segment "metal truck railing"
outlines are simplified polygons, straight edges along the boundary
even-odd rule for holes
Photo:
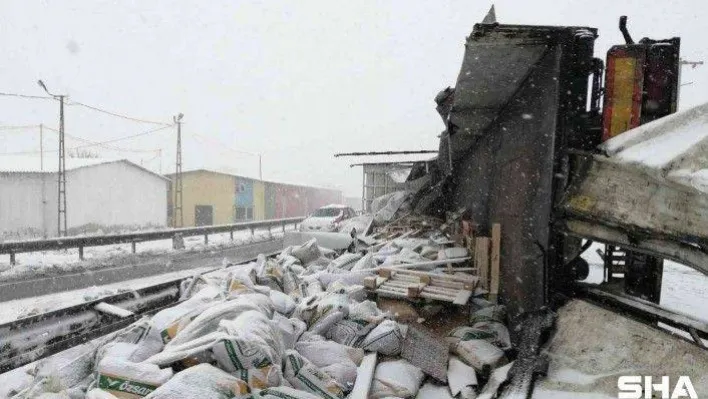
[[[178,228],[154,231],[90,236],[60,237],[42,240],[14,241],[0,243],[0,254],[9,254],[12,266],[16,263],[15,254],[21,253],[78,248],[79,252],[79,258],[83,260],[84,256],[83,251],[84,247],[99,246],[130,243],[132,247],[132,252],[136,253],[136,244],[141,242],[172,239],[178,236],[185,237],[203,235],[207,244],[209,234],[229,233],[232,240],[234,231],[250,230],[252,235],[256,229],[268,229],[269,233],[273,227],[281,227],[284,232],[287,225],[292,225],[296,228],[298,223],[302,221],[305,217],[288,218],[246,222],[209,226]]]

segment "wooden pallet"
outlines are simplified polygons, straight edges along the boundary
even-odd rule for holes
[[[455,275],[432,273],[401,269],[393,269],[383,268],[378,270],[378,277],[366,277],[363,283],[367,289],[377,294],[397,298],[414,299],[430,299],[448,302],[458,305],[463,305],[467,303],[478,283],[478,277],[465,274],[455,274]]]

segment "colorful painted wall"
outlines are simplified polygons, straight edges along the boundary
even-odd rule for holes
[[[184,226],[196,226],[197,219],[204,225],[205,213],[213,212],[213,224],[221,224],[252,220],[260,220],[304,216],[325,205],[342,202],[341,191],[261,181],[248,178],[204,170],[185,172],[183,176]],[[174,194],[170,192],[170,199]],[[170,200],[167,205],[171,206]]]
[[[234,190],[233,177],[229,175],[200,170],[196,171],[183,173],[183,210],[184,226],[195,226],[197,208],[211,207],[212,217],[212,224],[224,224],[233,222],[233,206]],[[174,197],[173,185],[170,185],[170,199]],[[168,201],[168,206],[171,206],[171,201]],[[168,174],[167,178],[172,178]]]

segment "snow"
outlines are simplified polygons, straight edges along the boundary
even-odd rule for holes
[[[54,158],[45,157],[42,165],[40,157],[26,156],[4,156],[0,158],[0,172],[27,173],[57,173],[58,169],[58,164],[54,162]],[[119,162],[124,162],[136,165],[130,161],[125,159],[88,158],[72,158],[67,158],[65,167],[67,171],[84,167],[97,165],[106,163]]]
[[[705,301],[708,296],[708,277],[692,268],[666,259],[664,263],[664,271],[660,304],[665,308],[689,315],[695,318],[708,322],[708,306],[705,305]],[[583,254],[583,258],[588,261],[590,273],[585,282],[589,283],[598,284],[603,281],[604,273],[603,261],[597,253],[597,249],[604,250],[604,245],[595,243]]]
[[[657,120],[626,132],[602,144],[600,148],[615,162],[635,165],[658,175],[685,185],[691,186],[704,192],[708,192],[708,137],[708,103]]]
[[[209,244],[204,244],[204,236],[184,237],[185,249],[176,251],[172,249],[172,240],[162,240],[137,243],[137,254],[132,254],[131,244],[119,244],[84,248],[84,261],[80,261],[77,248],[55,251],[34,252],[17,254],[15,267],[10,265],[9,255],[3,255],[0,264],[0,280],[14,279],[48,273],[66,271],[86,270],[104,267],[108,262],[112,266],[124,262],[134,261],[136,257],[141,257],[180,252],[199,252],[251,243],[269,238],[267,232],[257,231],[253,237],[248,230],[234,232],[234,241],[230,239],[229,233],[223,233],[209,235]],[[273,237],[281,234],[280,229],[273,229]],[[291,225],[285,229],[292,229]]]
[[[36,363],[32,363],[0,375],[0,398],[9,398],[12,392],[16,392],[27,386],[33,381],[34,377],[27,372],[35,368]]]
[[[123,292],[135,290],[175,279],[188,277],[194,274],[212,270],[213,268],[204,267],[186,270],[111,284],[52,294],[3,302],[0,308],[0,323],[6,323],[19,318],[77,305],[82,303]]]

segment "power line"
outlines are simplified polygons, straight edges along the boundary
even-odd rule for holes
[[[6,125],[4,126],[0,126],[0,130],[25,130],[37,128],[40,126],[38,125]]]
[[[165,126],[132,135],[109,140],[100,142],[93,142],[90,144],[86,144],[73,147],[68,150],[73,150],[83,148],[103,145],[108,144],[115,142],[134,138],[146,135],[167,129],[174,125],[168,125],[170,126]],[[55,150],[53,151],[26,151],[12,152],[0,153],[0,156],[7,155],[25,155],[32,154],[51,153],[58,152]],[[49,129],[56,132],[57,130],[53,129]],[[84,139],[82,140],[89,141]]]
[[[41,96],[27,95],[15,93],[12,93],[0,92],[0,96],[15,97],[19,98],[32,99],[44,99],[55,100],[55,98],[47,96]]]
[[[0,126],[0,134],[8,134],[21,133],[28,130],[37,129],[39,128],[39,125],[22,125],[20,126]]]
[[[164,126],[154,129],[132,135],[121,137],[114,139],[109,140],[100,142],[96,142],[96,144],[89,144],[81,146],[75,147],[74,148],[90,147],[91,146],[98,145],[107,144],[119,141],[126,140],[146,135],[160,131],[170,128],[175,125],[167,125],[169,126]]]
[[[84,143],[88,143],[94,146],[98,146],[107,149],[118,151],[140,153],[151,153],[159,151],[159,149],[133,149],[106,145],[100,142],[95,141],[72,135],[66,134],[67,137],[84,142]],[[45,126],[45,128],[56,133],[60,132],[59,131],[50,127]]]
[[[68,104],[71,105],[76,105],[80,106],[102,113],[116,117],[136,122],[152,124],[160,125],[165,126],[172,126],[169,123],[159,122],[137,118],[108,111],[104,109],[86,104],[79,102],[73,101]]]
[[[136,122],[167,126],[171,124],[163,122],[159,122],[138,118],[133,117],[109,111],[102,108],[98,107],[75,101],[67,102],[67,105],[72,105],[80,106],[102,113],[116,117]],[[0,96],[4,96],[20,98],[31,99],[57,99],[49,96],[43,96],[27,95],[15,93],[0,92]]]

